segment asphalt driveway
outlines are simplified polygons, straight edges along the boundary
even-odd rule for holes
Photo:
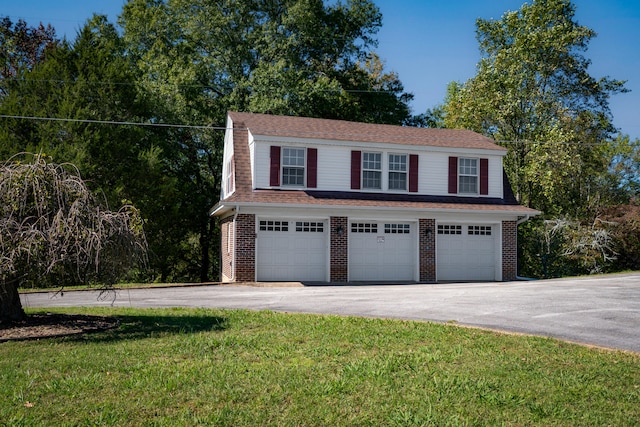
[[[204,286],[120,290],[99,299],[96,291],[80,291],[66,292],[62,295],[51,293],[23,294],[21,298],[25,307],[113,306],[122,307],[193,307],[232,308],[377,317],[443,322],[455,322],[459,324],[506,331],[553,337],[574,342],[625,350],[640,352],[640,273],[570,279],[498,283],[476,283],[421,285],[381,285],[267,286]]]

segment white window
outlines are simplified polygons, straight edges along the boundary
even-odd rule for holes
[[[458,191],[461,194],[478,194],[478,159],[464,158],[459,158]]]
[[[407,155],[401,154],[389,154],[389,169],[388,182],[389,190],[407,190]]]
[[[282,150],[282,186],[304,186],[305,168],[305,148],[290,148],[284,147]]]
[[[381,153],[370,153],[364,152],[362,158],[362,189],[382,189],[382,166]]]

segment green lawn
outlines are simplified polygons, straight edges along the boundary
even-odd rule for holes
[[[117,329],[92,335],[0,344],[0,425],[141,425],[164,426],[223,425],[227,426],[260,425],[306,426],[313,425],[401,426],[492,425],[638,425],[640,418],[640,355],[588,348],[551,339],[508,335],[447,325],[405,321],[247,311],[174,309],[156,310],[106,308],[55,311],[118,316],[122,325]]]

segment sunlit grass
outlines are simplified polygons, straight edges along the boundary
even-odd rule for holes
[[[545,338],[507,335],[447,325],[405,321],[247,311],[172,309],[157,310],[94,308],[54,311],[118,316],[122,323],[118,329],[81,337],[0,343],[0,425],[301,425],[369,425],[373,426],[464,425],[635,425],[640,417],[640,355],[594,349]]]

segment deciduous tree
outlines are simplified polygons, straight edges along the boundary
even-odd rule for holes
[[[19,320],[24,316],[17,289],[21,287],[38,286],[45,282],[53,282],[60,286],[79,283],[100,283],[111,285],[146,256],[146,244],[139,212],[132,206],[125,206],[116,212],[110,211],[100,204],[80,177],[77,169],[70,165],[61,165],[48,162],[43,155],[14,157],[0,166],[0,322]]]
[[[609,96],[625,91],[624,82],[607,77],[595,78],[589,72],[590,61],[584,54],[591,39],[596,36],[594,31],[579,24],[575,18],[575,7],[570,0],[536,0],[524,4],[520,10],[506,13],[498,20],[477,19],[476,32],[482,56],[476,76],[464,83],[450,86],[444,108],[446,126],[469,128],[490,136],[509,149],[505,165],[517,198],[522,202],[551,214],[568,213],[573,209],[578,216],[589,209],[581,209],[599,193],[609,191],[609,187],[602,188],[602,175],[607,173],[611,158],[607,157],[610,138],[615,131],[609,106]]]

